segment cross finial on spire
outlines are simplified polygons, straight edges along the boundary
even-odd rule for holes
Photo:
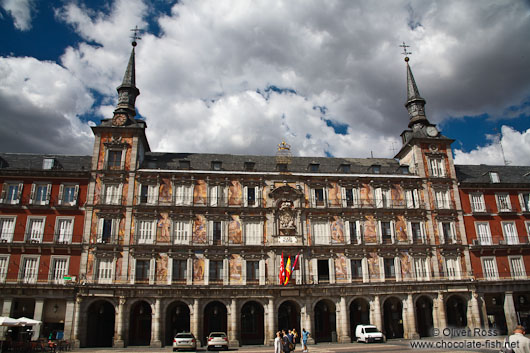
[[[409,60],[409,59],[408,55],[413,54],[406,49],[410,47],[410,46],[405,44],[404,40],[403,43],[398,46],[403,48],[402,56],[403,55],[405,55],[405,59],[404,59],[407,63]]]
[[[142,30],[137,27],[139,26],[135,26],[135,27],[136,28],[129,30],[133,32],[133,33],[130,38],[132,39],[132,45],[133,47],[137,45],[137,40],[141,40],[141,37],[139,37],[139,34]]]

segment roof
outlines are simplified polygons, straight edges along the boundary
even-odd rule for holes
[[[221,170],[228,171],[248,171],[245,164],[247,162],[252,162],[254,165],[252,170],[258,172],[269,172],[278,171],[276,156],[245,155],[223,154],[191,153],[169,153],[147,152],[141,167],[143,169],[156,169],[169,170],[188,169],[187,167],[181,166],[180,161],[189,161],[189,168],[191,170],[212,170],[212,162],[221,162]],[[286,171],[293,172],[345,173],[341,166],[346,165],[350,165],[350,173],[374,173],[373,168],[374,164],[380,166],[380,174],[401,174],[399,169],[400,165],[396,160],[387,158],[342,158],[320,157],[299,157],[293,156]],[[318,171],[309,169],[311,164],[318,164]]]
[[[530,185],[530,166],[505,166],[483,165],[455,165],[455,168],[458,181],[462,184],[490,184],[494,185],[505,184],[517,184],[526,183]],[[499,183],[493,183],[490,178],[489,172],[494,172],[498,173],[499,179]]]
[[[53,159],[54,161],[51,170],[55,172],[60,171],[82,172],[86,171],[90,171],[92,156],[73,156],[69,155],[47,154],[12,153],[0,153],[0,172],[7,170],[13,171],[17,170],[30,171],[48,171],[43,168],[44,163],[44,159]]]

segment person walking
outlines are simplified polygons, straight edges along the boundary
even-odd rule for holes
[[[282,340],[281,333],[282,332],[278,331],[276,332],[276,336],[274,340],[274,353],[282,353]]]
[[[295,345],[295,347],[297,343],[299,343],[298,333],[294,327],[292,331],[293,337],[293,342]]]
[[[283,345],[282,343],[283,352],[285,353],[289,353],[291,352],[290,345],[293,343],[291,343],[289,338],[285,331],[286,330],[282,330],[282,336],[283,334],[282,341]]]
[[[530,339],[525,336],[525,329],[522,325],[517,325],[515,329],[513,334],[508,338],[510,345],[516,353],[530,353]]]
[[[310,333],[303,328],[302,331],[302,347],[303,351],[301,352],[308,352],[307,342],[308,338],[310,335]]]

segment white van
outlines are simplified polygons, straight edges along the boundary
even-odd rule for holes
[[[376,326],[372,325],[358,325],[356,328],[355,334],[357,338],[357,342],[363,342],[367,343],[372,342],[386,342],[383,333],[378,330]]]

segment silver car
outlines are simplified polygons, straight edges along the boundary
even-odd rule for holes
[[[173,344],[173,351],[175,352],[179,350],[196,350],[196,340],[193,334],[188,332],[189,333],[179,333],[174,337]]]
[[[222,332],[211,332],[207,339],[207,348],[208,350],[212,350],[214,348],[219,349],[221,348],[225,350],[228,350],[229,341],[228,340],[226,333]]]

